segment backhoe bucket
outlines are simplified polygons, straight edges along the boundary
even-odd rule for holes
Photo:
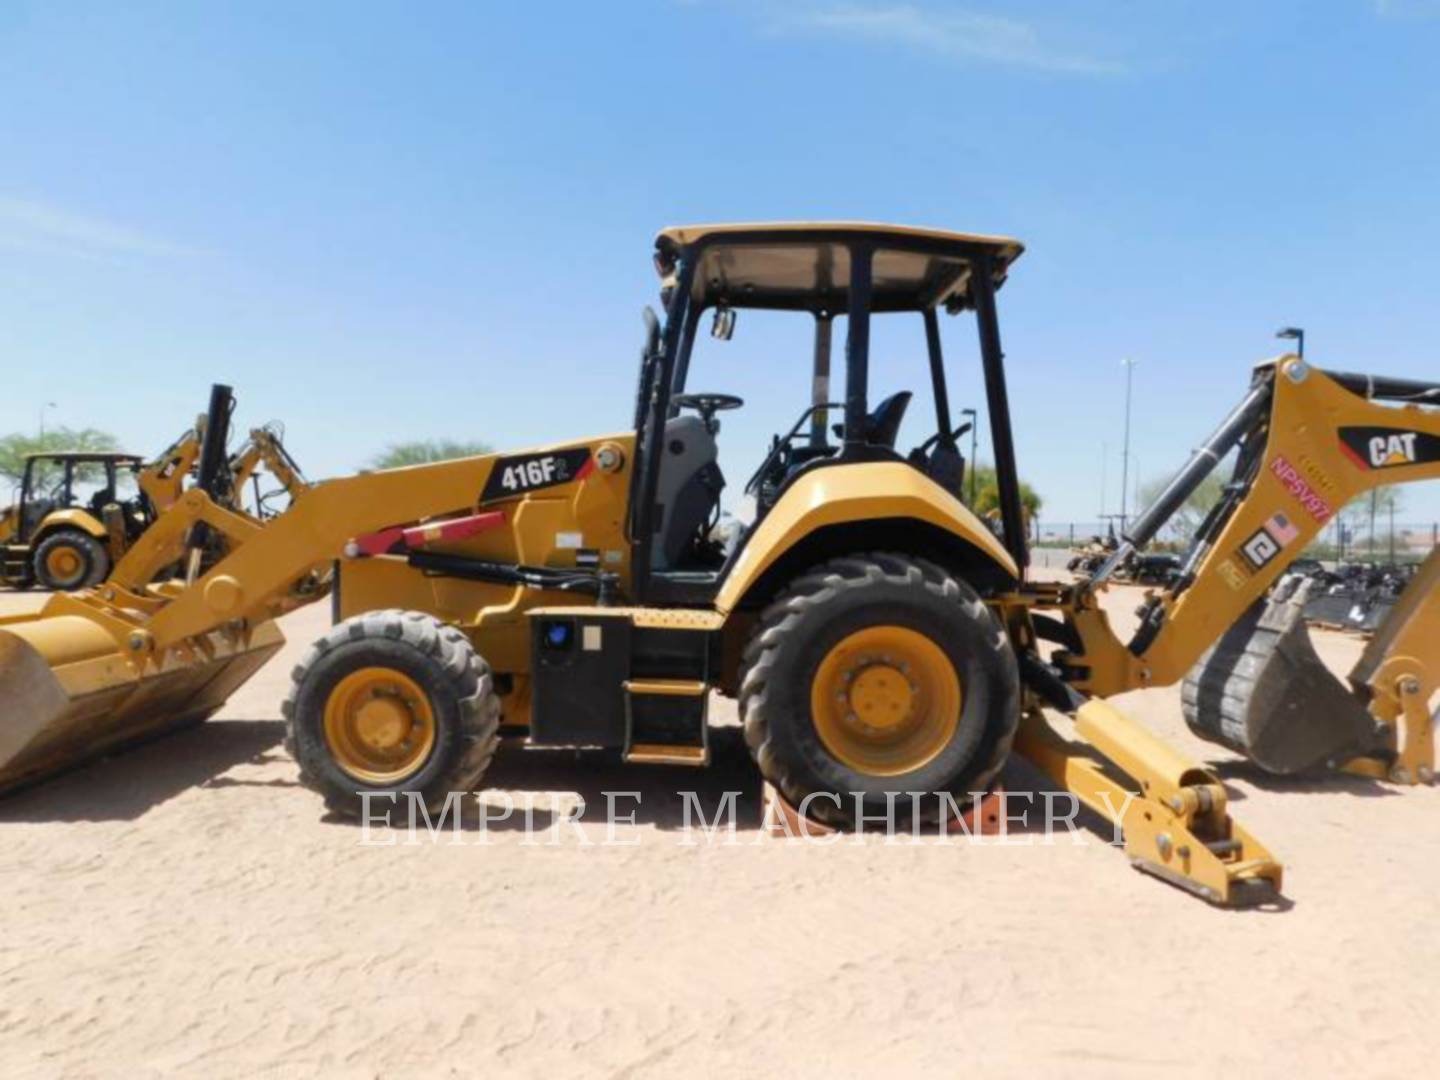
[[[1304,617],[1311,581],[1293,576],[1282,581],[1269,599],[1262,598],[1203,656],[1185,680],[1181,697],[1187,724],[1197,736],[1239,752],[1274,774],[1295,774],[1319,767],[1338,766],[1360,755],[1390,752],[1384,733],[1354,691],[1327,669],[1314,650]]]
[[[217,631],[184,648],[170,651],[163,659],[138,659],[120,647],[111,632],[99,620],[73,612],[0,620],[0,793],[11,791],[120,747],[209,717],[283,645],[283,634],[270,622],[238,631]]]

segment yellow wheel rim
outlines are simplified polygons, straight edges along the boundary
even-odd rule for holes
[[[72,547],[61,545],[53,548],[47,553],[45,562],[47,574],[50,578],[58,583],[67,583],[79,576],[83,569],[84,563],[80,553]]]
[[[326,702],[324,714],[325,737],[336,763],[354,779],[373,784],[390,784],[404,781],[426,763],[436,743],[436,722],[430,699],[414,680],[399,671],[384,667],[365,667],[348,675],[337,684]]]
[[[811,713],[816,732],[825,749],[841,764],[871,776],[896,776],[919,769],[937,757],[956,734],[963,701],[961,681],[952,662],[935,642],[921,633],[904,627],[883,624],[858,631],[839,641],[821,661],[811,686]]]

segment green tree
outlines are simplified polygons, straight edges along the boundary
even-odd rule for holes
[[[981,517],[993,512],[998,512],[1000,503],[997,476],[993,466],[981,464],[972,467],[973,476],[967,475],[964,481],[964,495],[968,502],[971,490],[975,492],[973,511]],[[1025,480],[1020,481],[1020,495],[1023,508],[1027,517],[1032,519],[1036,516],[1043,505],[1043,498]]]
[[[119,444],[113,435],[93,428],[75,429],[61,427],[46,432],[43,436],[16,433],[0,437],[0,475],[16,487],[22,480],[26,457],[31,454],[70,451],[114,451]],[[39,485],[43,485],[57,477],[53,466],[42,467],[38,474]]]
[[[1229,473],[1223,465],[1206,477],[1171,519],[1169,528],[1185,541],[1190,540],[1204,518],[1224,496],[1225,477]],[[1169,476],[1154,479],[1142,485],[1138,494],[1138,505],[1134,509],[1134,514],[1139,514],[1157,499],[1169,482]]]
[[[386,450],[372,459],[369,466],[373,469],[391,469],[487,454],[492,452],[492,447],[486,442],[426,439],[391,444]]]

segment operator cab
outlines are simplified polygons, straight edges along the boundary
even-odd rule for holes
[[[18,496],[20,511],[18,540],[24,543],[50,514],[67,509],[84,510],[98,521],[103,519],[106,508],[113,504],[121,506],[127,531],[133,532],[142,514],[136,477],[142,464],[138,457],[122,453],[77,451],[29,455],[27,459]]]
[[[952,418],[939,330],[939,314],[976,311],[989,402],[1005,543],[1021,566],[1026,560],[1024,529],[1014,464],[993,295],[1023,248],[1013,240],[907,228],[845,223],[701,226],[665,229],[657,239],[656,266],[663,280],[664,327],[650,314],[636,407],[637,467],[630,528],[637,555],[637,592],[643,598],[674,603],[706,602],[754,529],[798,477],[813,470],[850,462],[890,460],[907,463],[951,495],[962,498],[966,465],[959,442],[972,426]],[[812,392],[790,428],[773,436],[743,490],[754,504],[754,521],[718,528],[726,480],[719,466],[722,413],[745,406],[737,395],[688,386],[691,358],[702,319],[712,317],[711,336],[729,341],[742,309],[796,313],[813,323]],[[914,313],[923,324],[934,413],[929,432],[914,446],[900,447],[900,434],[915,396],[913,388],[896,389],[871,404],[868,374],[871,313]],[[835,391],[831,382],[832,329],[837,314],[847,319],[843,374]]]

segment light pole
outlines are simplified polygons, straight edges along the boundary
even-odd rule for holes
[[[1142,479],[1143,473],[1142,464],[1137,457],[1134,461],[1133,474],[1134,472],[1134,479],[1132,495],[1138,514],[1142,506],[1141,492],[1142,488]]]
[[[1100,479],[1100,498],[1099,515],[1102,525],[1106,517],[1107,476],[1108,470],[1108,458],[1109,446],[1108,442],[1102,441],[1102,449]]]
[[[1389,525],[1389,557],[1388,562],[1391,567],[1396,566],[1396,546],[1395,523],[1395,504],[1394,499],[1390,499],[1388,507]]]
[[[1121,361],[1126,370],[1126,383],[1124,445],[1122,460],[1121,501],[1120,516],[1122,536],[1126,532],[1128,511],[1128,488],[1131,430],[1131,412],[1134,360],[1127,358]]]
[[[968,504],[972,510],[975,506],[976,494],[975,490],[978,443],[978,415],[976,409],[972,408],[961,409],[962,417],[969,417],[970,423],[971,445]]]
[[[1371,493],[1369,516],[1369,553],[1372,563],[1375,557],[1376,541],[1375,532],[1379,489],[1375,487]]]
[[[39,437],[43,440],[45,433],[45,416],[47,410],[58,408],[56,402],[48,402],[41,406],[39,417]]]
[[[1304,359],[1304,346],[1305,332],[1303,328],[1290,326],[1282,328],[1275,335],[1278,339],[1294,340],[1297,344],[1296,351],[1299,358]]]

